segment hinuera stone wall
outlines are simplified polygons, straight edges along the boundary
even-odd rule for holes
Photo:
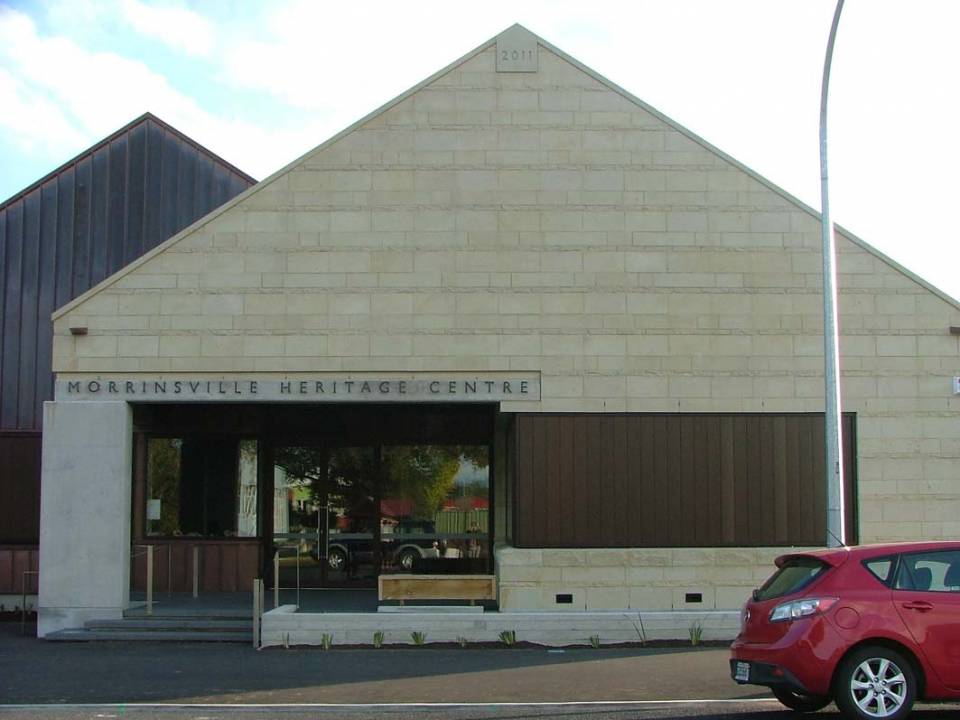
[[[777,556],[790,552],[791,548],[684,548],[524,549],[502,546],[496,553],[500,608],[507,610],[560,610],[581,611],[627,609],[642,610],[739,610],[753,589],[760,586],[776,569],[773,561]],[[557,602],[557,595],[571,595],[572,603]],[[700,601],[688,600],[688,595],[700,595]]]

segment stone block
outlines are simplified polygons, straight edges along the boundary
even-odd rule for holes
[[[626,587],[620,588],[588,587],[586,590],[586,610],[605,610],[628,609],[630,606],[629,591]]]

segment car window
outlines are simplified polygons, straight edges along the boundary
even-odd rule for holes
[[[952,550],[911,554],[907,554],[902,557],[895,584],[894,589],[936,592],[951,592],[960,593],[960,550]]]
[[[795,557],[787,560],[767,581],[754,595],[755,601],[762,601],[780,597],[800,591],[830,567],[822,561],[812,557]]]
[[[892,578],[891,578],[895,565],[893,557],[884,557],[880,558],[874,558],[862,561],[865,568],[885,585],[890,585]]]

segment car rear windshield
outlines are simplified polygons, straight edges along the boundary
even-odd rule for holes
[[[755,601],[764,601],[795,593],[807,586],[829,568],[827,564],[813,557],[798,557],[788,559],[767,581],[761,588],[755,591],[754,596]]]

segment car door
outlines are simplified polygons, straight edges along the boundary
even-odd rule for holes
[[[960,549],[932,551],[904,554],[894,584],[893,599],[896,610],[933,669],[943,684],[952,689],[960,689]]]

